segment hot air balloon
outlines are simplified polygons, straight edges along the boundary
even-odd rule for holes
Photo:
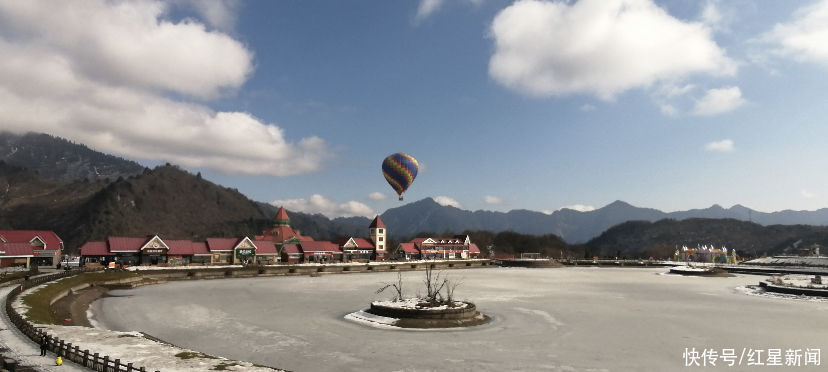
[[[413,182],[417,174],[419,165],[417,160],[413,156],[403,153],[395,153],[385,158],[382,164],[382,171],[385,178],[399,196],[399,200],[403,200],[403,194]]]

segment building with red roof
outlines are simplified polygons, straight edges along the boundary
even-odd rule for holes
[[[369,226],[369,238],[375,247],[375,252],[374,259],[380,261],[385,260],[388,249],[387,248],[387,229],[384,223],[378,214]]]
[[[375,257],[375,246],[369,240],[362,238],[356,238],[350,237],[348,238],[343,238],[337,241],[338,244],[343,253],[343,261],[350,261],[367,262]]]
[[[480,251],[476,245],[471,243],[470,238],[466,235],[456,235],[449,238],[417,237],[408,242],[399,244],[392,254],[395,258],[404,260],[419,259],[460,259],[475,258],[479,257]]]
[[[272,227],[263,231],[263,234],[259,236],[255,236],[255,240],[264,241],[270,241],[276,243],[277,247],[289,243],[296,244],[305,241],[312,241],[313,238],[300,235],[300,233],[291,228],[289,216],[284,208],[280,207],[274,219],[274,223]]]
[[[342,251],[338,245],[334,243],[326,241],[304,241],[298,244],[298,245],[303,254],[303,262],[317,262],[321,263],[335,261],[342,261]]]
[[[255,255],[256,263],[261,264],[273,264],[279,262],[281,258],[274,242],[270,241],[260,240],[254,240],[253,243],[255,245],[256,249]]]
[[[0,230],[0,253],[0,267],[19,266],[31,267],[32,266],[55,266],[60,262],[64,245],[62,240],[57,234],[52,231],[44,230]],[[26,246],[30,248],[23,248]]]
[[[298,244],[288,243],[283,245],[282,244],[280,251],[281,261],[287,263],[297,263],[302,262],[303,254]]]
[[[106,264],[110,262],[114,262],[126,265],[159,265],[218,264],[274,263],[279,261],[278,253],[273,243],[269,241],[253,241],[247,237],[229,238],[209,238],[204,242],[195,242],[188,240],[165,240],[156,235],[151,237],[110,237],[105,241],[98,241],[86,242],[81,248],[81,262]]]

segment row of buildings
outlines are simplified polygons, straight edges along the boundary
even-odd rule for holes
[[[53,266],[60,262],[61,257],[64,247],[64,243],[53,231],[33,230],[0,230],[0,268],[16,266],[30,267],[33,266]]]
[[[466,236],[456,236],[449,238],[418,238],[406,243],[402,243],[393,249],[389,249],[387,237],[388,233],[386,226],[378,215],[368,226],[368,237],[345,237],[334,242],[326,241],[317,241],[310,237],[301,235],[290,226],[290,220],[284,208],[279,208],[273,226],[254,238],[245,237],[231,238],[209,238],[202,242],[163,239],[159,236],[137,237],[110,237],[105,241],[93,241],[85,243],[81,248],[81,263],[105,263],[114,262],[126,265],[244,264],[307,263],[380,261],[390,259],[406,260],[419,259],[455,259],[478,258],[480,251]]]

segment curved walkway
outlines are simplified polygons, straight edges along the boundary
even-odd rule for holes
[[[63,366],[56,366],[54,363],[56,357],[54,353],[48,352],[46,357],[40,356],[40,347],[23,334],[12,324],[5,311],[2,311],[2,316],[0,316],[0,347],[7,349],[2,352],[5,357],[13,359],[17,361],[21,367],[29,367],[38,371],[89,371],[86,368],[64,359]],[[0,287],[0,298],[4,299],[13,288],[11,285]]]

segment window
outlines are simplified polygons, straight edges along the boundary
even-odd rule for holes
[[[379,242],[383,241],[383,237],[378,237],[378,241],[381,241]]]
[[[381,227],[379,230],[378,228],[378,233],[381,234],[383,234],[383,230]]]

